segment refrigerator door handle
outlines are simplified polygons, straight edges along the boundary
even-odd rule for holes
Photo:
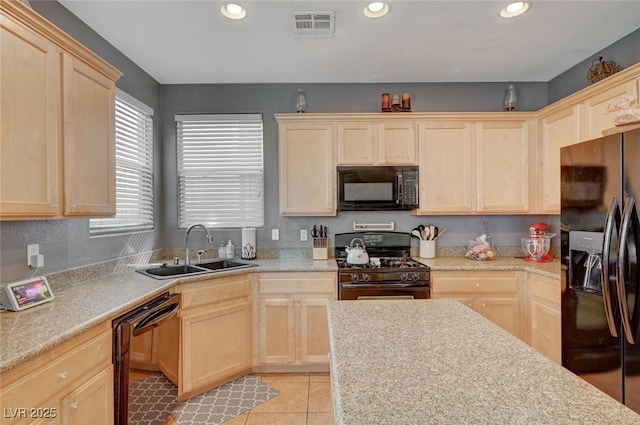
[[[610,277],[609,268],[611,251],[612,247],[611,245],[613,235],[614,227],[619,229],[620,217],[620,206],[617,198],[613,198],[609,207],[606,218],[605,224],[602,257],[602,271],[601,275],[604,309],[611,336],[617,338],[619,335],[613,311],[614,305],[612,301],[612,294],[610,290]]]
[[[626,198],[622,216],[617,265],[617,287],[618,301],[622,318],[622,323],[625,333],[626,339],[630,345],[635,343],[638,327],[638,321],[637,300],[634,303],[634,326],[632,326],[632,320],[629,311],[625,283],[634,284],[628,276],[627,264],[626,260],[628,255],[633,255],[640,256],[639,249],[637,242],[640,225],[638,217],[637,206],[633,198]],[[629,236],[634,237],[633,241],[635,245],[632,249],[628,250]],[[638,287],[634,292],[638,297]],[[629,229],[631,229],[631,235],[629,235]]]

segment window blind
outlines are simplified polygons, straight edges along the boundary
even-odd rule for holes
[[[261,114],[213,114],[211,115],[176,115],[177,129],[178,213],[178,228],[185,228],[192,224],[200,223],[212,228],[264,227],[264,210],[263,123]]]
[[[115,106],[116,146],[116,217],[90,220],[90,235],[104,234],[154,229],[153,195],[153,110],[129,95],[117,89]]]

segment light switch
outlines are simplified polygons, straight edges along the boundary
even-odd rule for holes
[[[272,240],[279,240],[279,229],[272,229]]]
[[[300,229],[300,241],[308,241],[308,233],[307,229]]]

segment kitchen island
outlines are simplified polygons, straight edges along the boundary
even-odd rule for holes
[[[444,299],[413,301],[335,301],[328,304],[331,373],[336,425],[396,424],[640,424],[640,416],[457,301]]]

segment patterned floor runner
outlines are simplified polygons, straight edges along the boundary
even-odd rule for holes
[[[129,425],[163,425],[170,414],[178,425],[218,425],[278,395],[277,391],[255,377],[247,375],[201,395],[194,397],[183,403],[177,403],[177,389],[164,375],[158,374],[130,384],[129,399]]]

